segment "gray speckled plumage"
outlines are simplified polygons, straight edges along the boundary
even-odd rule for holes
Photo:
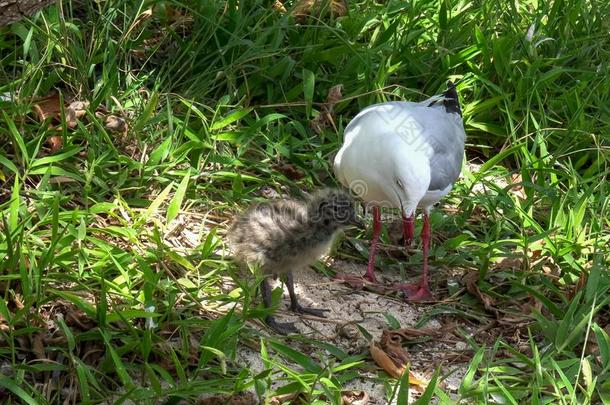
[[[353,198],[344,191],[336,189],[324,189],[313,194],[304,200],[288,199],[277,200],[256,205],[250,208],[235,219],[228,232],[229,245],[238,261],[258,266],[266,274],[285,275],[291,299],[291,309],[296,312],[306,312],[321,316],[321,311],[300,307],[293,290],[292,273],[310,265],[327,252],[337,231],[349,225],[362,225],[356,217]],[[293,332],[295,330],[286,324],[279,324],[271,317],[267,317],[266,322],[277,331],[281,333]],[[270,306],[270,288],[264,279],[261,288],[266,307]]]

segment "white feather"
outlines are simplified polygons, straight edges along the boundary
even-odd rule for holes
[[[402,208],[408,217],[419,207],[427,211],[451,190],[453,183],[458,177],[463,160],[465,134],[460,114],[446,112],[443,95],[437,95],[419,103],[411,102],[389,102],[370,106],[361,111],[346,127],[344,135],[344,143],[335,158],[334,170],[338,180],[365,201],[384,207]]]

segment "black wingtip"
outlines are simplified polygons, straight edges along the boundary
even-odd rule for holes
[[[444,94],[444,105],[447,113],[456,113],[462,116],[461,108],[459,102],[458,94],[456,88],[457,82],[455,83],[448,81],[447,84],[448,88]]]

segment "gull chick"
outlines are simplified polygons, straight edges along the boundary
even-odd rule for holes
[[[290,310],[301,314],[305,313],[323,317],[325,309],[315,309],[301,306],[294,291],[293,272],[305,269],[328,251],[337,232],[350,225],[362,227],[362,223],[356,216],[353,199],[347,192],[336,189],[324,189],[311,195],[304,200],[283,199],[252,206],[235,220],[228,232],[229,244],[237,261],[256,266],[266,275],[261,284],[261,292],[265,308],[271,308],[271,288],[268,281],[268,276],[273,275],[282,277],[288,289],[291,303]],[[272,315],[265,317],[265,322],[278,333],[286,334],[298,331],[292,323],[278,323]]]

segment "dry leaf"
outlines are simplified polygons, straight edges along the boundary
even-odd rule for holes
[[[23,310],[25,306],[24,305],[23,300],[21,294],[15,294],[13,298],[13,302],[17,310]]]
[[[311,121],[310,125],[317,134],[321,134],[322,130],[331,126],[332,126],[337,133],[336,125],[334,123],[334,107],[342,98],[342,93],[341,93],[343,86],[339,84],[330,88],[327,97],[326,101],[321,108],[320,114]]]
[[[81,118],[86,115],[86,110],[90,104],[88,101],[74,101],[67,107],[66,112],[66,123],[69,128],[73,128],[77,125],[77,121]]]
[[[401,333],[396,331],[384,330],[381,337],[380,342],[380,346],[388,356],[392,360],[395,365],[399,366],[403,366],[409,363],[409,356],[405,349],[402,346],[403,337]]]
[[[36,100],[33,108],[37,115],[40,122],[42,122],[49,118],[57,117],[61,111],[61,106],[59,94],[58,93]]]
[[[303,172],[296,166],[292,164],[288,163],[280,163],[273,166],[273,169],[285,175],[288,179],[293,180],[300,180],[305,176]]]
[[[295,6],[292,13],[296,20],[300,22],[304,21],[308,16],[312,16],[319,18],[325,15],[330,15],[331,20],[333,18],[347,15],[348,8],[346,0],[300,0]]]
[[[358,339],[357,338],[360,332],[359,331],[357,327],[352,323],[348,323],[342,325],[340,324],[336,326],[336,328],[338,335],[344,338],[352,340]]]
[[[62,136],[56,135],[57,136],[52,136],[47,139],[47,142],[49,146],[51,153],[55,153],[59,150],[60,150],[63,144],[63,140]]]
[[[364,391],[342,391],[341,396],[341,405],[365,405],[369,403],[369,394]]]
[[[281,1],[279,0],[275,0],[272,5],[272,8],[282,13],[287,13],[287,11],[285,7]]]
[[[494,307],[495,303],[492,297],[482,292],[479,288],[477,284],[479,277],[479,272],[472,272],[466,273],[462,279],[462,281],[465,285],[468,292],[477,298],[483,304],[485,309],[491,312],[496,312]]]
[[[370,352],[373,359],[377,365],[383,369],[386,373],[395,378],[399,378],[403,374],[406,369],[406,365],[401,366],[397,366],[387,354],[373,341],[370,346]]]
[[[376,364],[386,371],[389,375],[395,378],[400,378],[406,369],[409,359],[408,353],[401,346],[402,339],[400,331],[394,331],[384,330],[379,344],[372,342],[370,346],[371,355]],[[428,382],[422,380],[417,377],[409,370],[409,384],[422,388],[426,387]]]
[[[330,88],[327,97],[326,103],[331,113],[333,109],[335,104],[339,102],[342,98],[342,92],[343,86],[341,83]]]
[[[304,393],[289,393],[275,396],[270,399],[270,405],[294,404],[303,404],[307,403],[303,397]]]
[[[122,118],[118,117],[114,115],[108,115],[105,120],[104,124],[105,128],[112,132],[116,132],[125,133],[128,129],[128,125],[126,121]]]
[[[31,343],[32,347],[32,351],[35,355],[37,359],[45,359],[47,358],[45,353],[44,346],[42,338],[42,335],[38,333],[32,336],[32,341]]]
[[[4,333],[10,332],[10,327],[7,322],[5,318],[0,314],[0,332],[6,332]]]
[[[196,402],[197,405],[250,405],[258,403],[256,396],[253,392],[245,392],[237,394],[228,396],[224,395],[216,395],[201,399]]]

